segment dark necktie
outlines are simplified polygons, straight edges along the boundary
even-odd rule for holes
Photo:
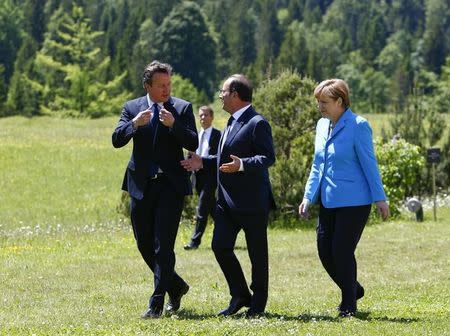
[[[153,106],[153,113],[152,118],[150,122],[153,130],[156,126],[159,118],[159,107],[157,103],[154,103]]]
[[[152,118],[150,122],[150,126],[153,132],[152,133],[152,137],[153,137],[151,146],[153,147],[153,153],[155,150],[155,146],[156,136],[157,126],[159,118],[159,107],[157,103],[154,103],[152,107],[153,111],[153,115]],[[155,176],[158,172],[159,168],[158,164],[152,160],[150,163],[148,174],[151,177]]]
[[[234,120],[233,116],[230,116],[229,120],[228,118],[227,126],[225,130],[225,132],[222,140],[221,147],[221,152],[225,143],[229,133],[231,129],[232,124]]]

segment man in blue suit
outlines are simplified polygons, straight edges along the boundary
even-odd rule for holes
[[[175,263],[174,245],[183,206],[184,196],[193,193],[188,174],[178,163],[183,159],[183,148],[193,151],[199,146],[192,107],[189,102],[170,96],[171,82],[171,69],[170,65],[154,61],[145,67],[143,75],[143,86],[147,93],[145,96],[126,102],[124,106],[117,126],[112,135],[113,146],[119,148],[124,146],[133,138],[133,150],[126,170],[122,188],[131,195],[131,221],[138,248],[144,260],[154,274],[154,291],[150,298],[148,307],[142,318],[156,318],[162,315],[166,291],[169,295],[169,300],[165,311],[174,312],[180,307],[181,297],[188,292],[189,287],[183,279],[174,271]]]
[[[227,127],[222,133],[217,157],[202,158],[195,154],[189,159],[182,162],[183,166],[190,171],[216,164],[218,168],[218,196],[212,245],[215,256],[224,274],[230,290],[231,300],[228,307],[220,312],[219,316],[227,316],[235,314],[244,306],[250,307],[246,314],[249,318],[264,313],[268,295],[268,253],[267,230],[269,211],[275,207],[269,176],[268,169],[275,161],[271,128],[268,122],[254,110],[251,104],[252,98],[252,87],[245,76],[238,74],[230,77],[224,82],[219,96],[222,102],[224,110],[231,114]],[[237,234],[244,230],[249,255],[252,267],[252,276],[250,288],[253,292],[251,296],[244,274],[234,251]]]
[[[193,173],[194,186],[199,196],[198,203],[195,229],[190,242],[184,246],[184,250],[190,250],[197,249],[201,242],[202,237],[206,228],[209,215],[214,219],[214,214],[216,205],[217,171],[215,165],[212,169],[201,169]],[[217,155],[218,147],[221,135],[220,131],[212,126],[214,115],[212,108],[208,106],[202,106],[199,110],[199,119],[201,127],[199,134],[199,146],[195,153],[202,157],[207,157],[211,155]]]

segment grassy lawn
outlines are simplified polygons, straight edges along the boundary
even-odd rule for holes
[[[229,298],[224,278],[209,246],[212,230],[210,226],[200,250],[186,252],[182,247],[189,238],[193,228],[186,224],[182,225],[176,242],[177,270],[191,286],[178,314],[155,320],[142,320],[138,317],[144,310],[152,290],[152,276],[137,252],[130,227],[115,211],[120,197],[120,185],[131,147],[118,150],[112,148],[110,136],[116,122],[116,117],[90,121],[72,120],[8,118],[0,120],[0,335],[245,335],[448,335],[450,328],[450,270],[449,266],[450,208],[438,209],[438,222],[432,222],[430,213],[425,213],[427,221],[420,223],[406,219],[368,226],[358,247],[359,278],[366,289],[366,295],[359,303],[359,312],[354,319],[338,319],[335,309],[339,301],[339,293],[321,266],[317,256],[314,230],[302,226],[297,230],[269,230],[270,274],[270,287],[267,315],[259,319],[245,320],[241,314],[229,319],[216,318],[216,313],[227,305]],[[237,251],[248,276],[250,267],[244,240],[240,236]]]

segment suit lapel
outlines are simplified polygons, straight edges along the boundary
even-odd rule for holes
[[[254,114],[252,106],[249,106],[243,113],[235,123],[232,128],[230,132],[227,136],[226,143],[225,141],[224,147],[230,144],[233,139],[242,127],[253,115]]]
[[[330,136],[328,140],[329,141],[333,138],[344,128],[346,124],[346,120],[351,116],[351,110],[349,109],[347,109],[339,120],[338,122],[332,131]]]

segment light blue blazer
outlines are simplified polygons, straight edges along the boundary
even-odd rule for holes
[[[371,127],[366,119],[355,114],[349,108],[343,113],[329,136],[330,126],[330,119],[322,118],[318,121],[316,129],[314,161],[311,170],[305,189],[304,197],[312,203],[318,203],[319,196],[324,207],[331,208],[366,205],[386,199],[374,152]]]

